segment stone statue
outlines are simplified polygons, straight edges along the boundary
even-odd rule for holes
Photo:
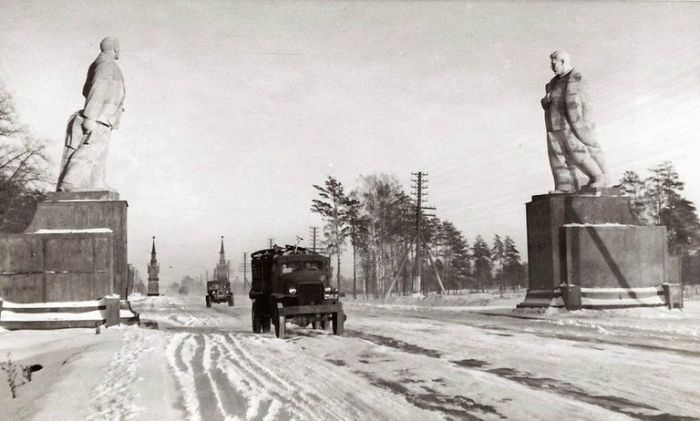
[[[82,93],[85,98],[85,104],[83,110],[76,112],[70,117],[67,128],[61,168],[56,190],[68,192],[110,190],[105,183],[105,172],[107,151],[111,131],[117,128],[123,108],[125,93],[124,79],[116,62],[119,58],[120,49],[118,40],[109,36],[100,42],[101,52],[89,68]]]
[[[556,75],[546,86],[546,94],[541,103],[544,109],[547,135],[549,160],[555,184],[554,193],[576,192],[584,188],[600,188],[608,186],[608,171],[603,154],[595,135],[595,126],[591,116],[591,109],[586,93],[585,83],[580,73],[573,68],[569,54],[563,51],[556,51],[550,55],[552,69]],[[588,177],[588,183],[584,185],[581,173]]]

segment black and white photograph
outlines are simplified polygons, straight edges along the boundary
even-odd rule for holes
[[[700,50],[700,1],[203,0],[0,0],[0,421],[116,421],[615,420],[700,421]]]

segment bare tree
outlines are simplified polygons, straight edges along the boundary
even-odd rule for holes
[[[0,232],[21,232],[30,222],[37,204],[44,196],[43,191],[48,183],[47,168],[49,160],[46,154],[44,142],[32,136],[26,128],[18,123],[18,119],[12,98],[0,83]]]

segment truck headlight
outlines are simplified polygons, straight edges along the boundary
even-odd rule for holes
[[[296,288],[290,288],[289,287],[288,292],[290,295],[295,295],[297,292]]]

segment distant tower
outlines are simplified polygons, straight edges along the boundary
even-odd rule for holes
[[[229,281],[229,276],[230,270],[229,263],[225,260],[224,242],[224,238],[225,237],[221,236],[221,241],[220,256],[219,261],[214,271],[214,280],[219,281]]]
[[[149,265],[147,266],[148,274],[148,296],[159,296],[159,264],[156,259],[155,238],[153,236],[153,242],[151,254],[151,259]]]

